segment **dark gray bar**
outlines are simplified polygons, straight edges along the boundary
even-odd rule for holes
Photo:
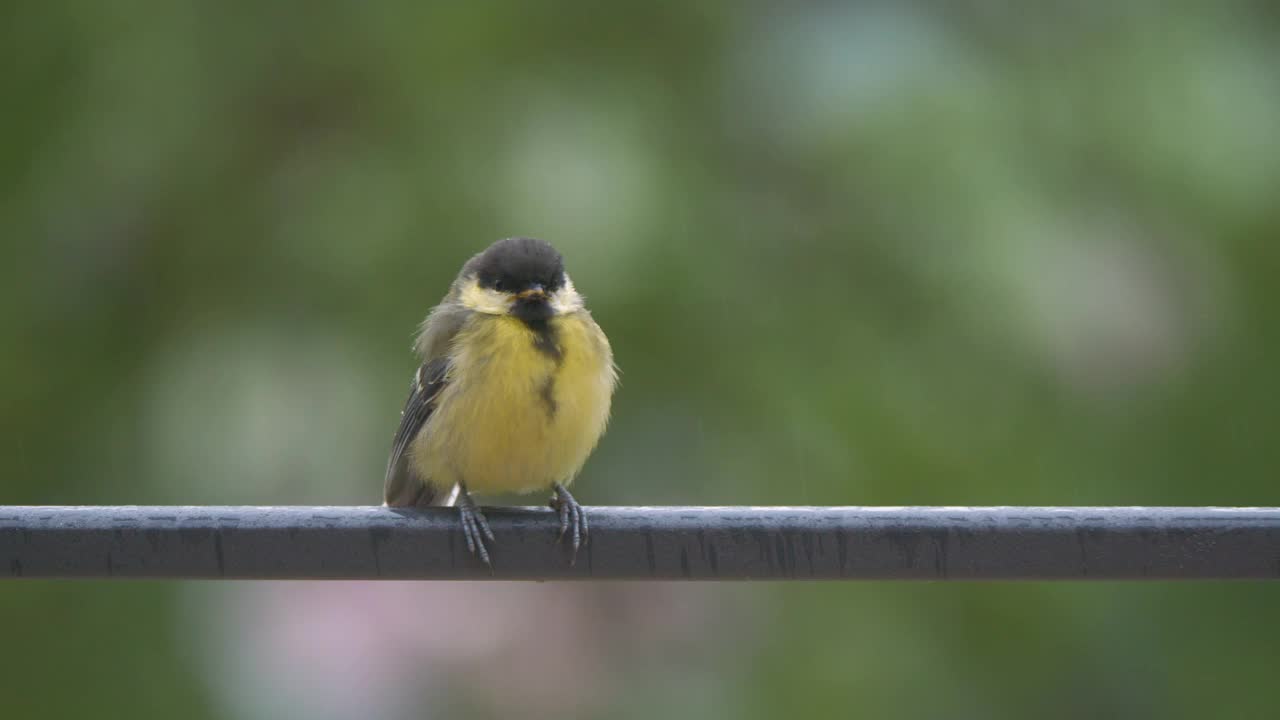
[[[1088,579],[1280,579],[1280,508],[1030,507],[588,507],[591,537],[572,567],[567,549],[555,543],[559,524],[546,508],[492,508],[485,510],[497,538],[492,572],[468,554],[454,509],[396,510],[380,507],[0,507],[0,563],[10,578],[471,579],[668,579],[722,580],[839,579],[985,580]]]

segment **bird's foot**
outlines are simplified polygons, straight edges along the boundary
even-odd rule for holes
[[[458,505],[462,526],[463,534],[467,545],[468,551],[477,556],[487,566],[492,570],[492,565],[486,540],[492,545],[495,541],[495,537],[486,519],[474,502],[469,493],[463,490],[458,493]]]
[[[573,497],[563,485],[557,483],[553,486],[554,495],[549,503],[551,508],[557,511],[560,522],[560,528],[559,541],[563,542],[571,530],[570,538],[572,553],[570,564],[575,564],[578,551],[581,545],[586,544],[588,537],[588,523],[584,509]]]

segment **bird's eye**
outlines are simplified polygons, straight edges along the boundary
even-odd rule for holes
[[[505,292],[507,289],[507,285],[506,281],[502,279],[495,280],[494,287],[498,292]]]

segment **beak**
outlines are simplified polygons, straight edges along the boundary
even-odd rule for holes
[[[544,287],[540,284],[534,284],[515,295],[518,300],[524,300],[545,299],[547,296]]]

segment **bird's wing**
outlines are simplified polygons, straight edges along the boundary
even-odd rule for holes
[[[405,406],[402,412],[401,422],[394,438],[386,472],[384,490],[384,502],[389,506],[418,506],[432,504],[435,492],[425,478],[418,477],[409,464],[408,452],[410,444],[422,429],[435,407],[437,397],[446,384],[446,373],[448,366],[448,357],[438,357],[423,364],[415,374]]]

